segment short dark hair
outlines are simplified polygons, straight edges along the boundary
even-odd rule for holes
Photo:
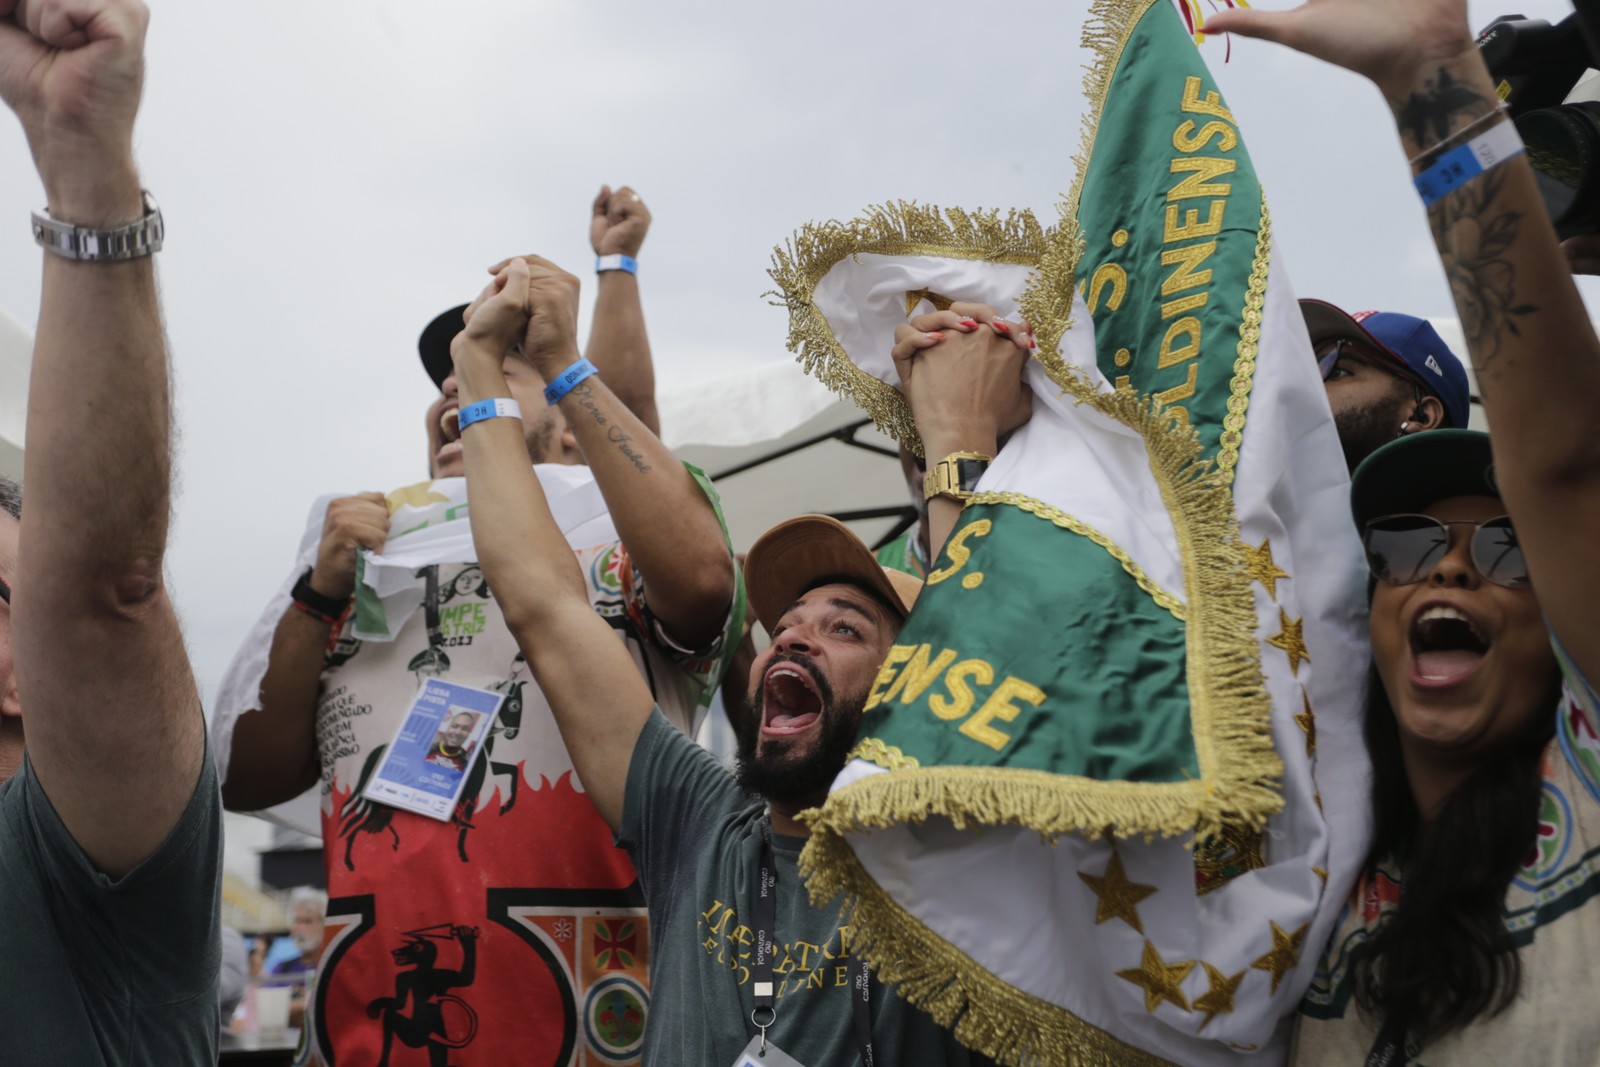
[[[15,519],[20,520],[20,513],[22,498],[22,488],[19,483],[3,475],[0,475],[0,509]]]

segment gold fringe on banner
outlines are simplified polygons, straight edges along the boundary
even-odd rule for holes
[[[810,223],[774,252],[769,274],[778,288],[766,294],[790,312],[789,349],[798,354],[803,369],[840,395],[850,398],[880,429],[920,457],[924,451],[908,404],[898,390],[856,366],[842,349],[813,300],[817,285],[840,260],[863,254],[910,256],[920,255],[1031,266],[1038,264],[1045,249],[1045,236],[1032,212],[948,209],[901,201],[869,208],[867,214],[849,222]]]

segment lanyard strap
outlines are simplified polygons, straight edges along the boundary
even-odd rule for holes
[[[763,819],[761,830],[761,845],[757,866],[757,896],[754,909],[755,943],[751,967],[755,1005],[751,1020],[761,1033],[764,1054],[766,1031],[775,1023],[776,1007],[774,964],[776,947],[775,931],[777,908],[777,866],[771,839],[771,819]],[[870,1008],[870,977],[865,959],[854,956],[850,967],[853,1026],[863,1067],[875,1067]]]
[[[1365,1067],[1404,1067],[1409,1062],[1405,1043],[1406,1037],[1406,1027],[1403,1020],[1390,1016],[1385,1019],[1365,1062]]]

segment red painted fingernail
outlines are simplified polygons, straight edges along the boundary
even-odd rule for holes
[[[1002,320],[997,319],[992,322],[992,327],[997,333],[1006,334],[1010,334],[1011,330],[1010,326]]]
[[[977,328],[980,324],[974,319],[967,318],[960,320],[959,325],[971,329]]]

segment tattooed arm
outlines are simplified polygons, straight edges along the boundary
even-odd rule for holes
[[[1600,594],[1600,571],[1593,559],[1596,534],[1600,532],[1600,422],[1594,413],[1600,394],[1600,347],[1543,206],[1527,158],[1521,155],[1473,179],[1431,207],[1429,217],[1494,435],[1496,473],[1501,495],[1516,523],[1544,613],[1589,678],[1600,677],[1600,628],[1592,625],[1592,604]],[[1508,118],[1486,119],[1498,101],[1467,24],[1465,0],[1315,0],[1288,12],[1226,11],[1207,20],[1207,30],[1274,40],[1364,75],[1376,84],[1392,108],[1408,158],[1428,153],[1414,172],[1433,162],[1433,146],[1477,123],[1473,136]]]
[[[702,649],[721,633],[735,590],[734,563],[715,510],[696,481],[633,410],[617,397],[600,374],[582,380],[558,402],[567,428],[594,475],[622,541],[644,580],[645,600],[672,640],[686,649]],[[546,383],[577,361],[576,346],[535,345],[529,336],[522,348]],[[570,278],[553,265],[532,255],[526,258],[538,279],[549,271]]]

